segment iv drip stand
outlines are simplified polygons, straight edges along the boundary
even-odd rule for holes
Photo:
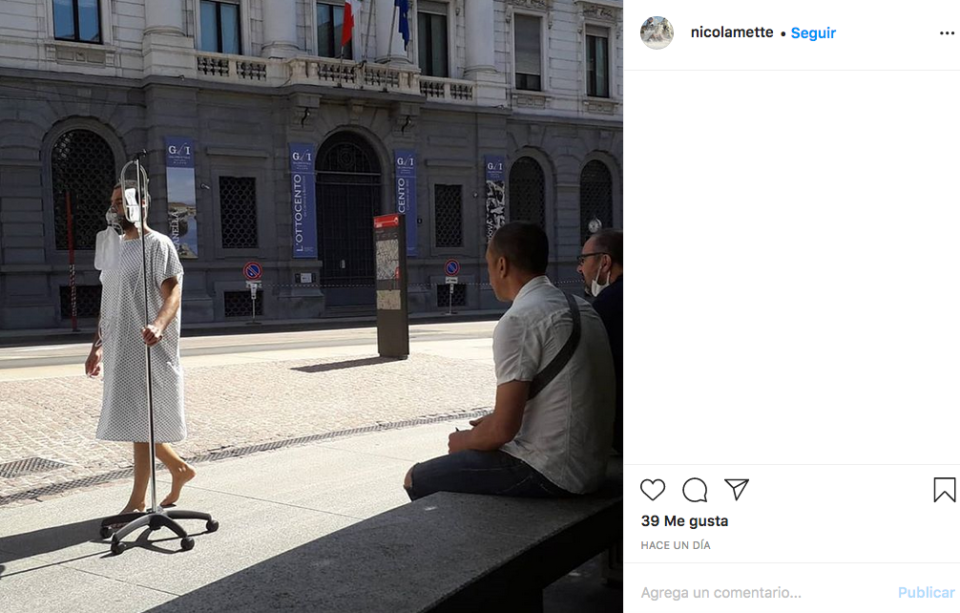
[[[144,512],[127,513],[102,519],[100,533],[101,538],[106,539],[112,536],[111,551],[117,556],[130,546],[122,541],[127,536],[139,528],[146,526],[152,531],[167,527],[181,538],[181,549],[185,551],[190,550],[194,547],[194,539],[174,520],[179,519],[195,519],[206,520],[206,532],[214,532],[220,527],[210,514],[180,510],[168,510],[158,505],[156,490],[156,463],[154,411],[152,387],[152,367],[150,346],[145,343],[145,376],[149,421],[149,451],[151,474],[150,481],[151,507]],[[121,171],[121,190],[126,206],[126,174],[129,167],[134,166],[136,174],[136,195],[139,220],[136,224],[140,238],[142,259],[142,276],[144,295],[144,328],[150,324],[145,231],[146,214],[143,195],[147,188],[148,178],[139,160],[147,151],[141,151],[136,155],[135,159],[127,163]],[[114,534],[113,527],[118,524],[126,524]]]

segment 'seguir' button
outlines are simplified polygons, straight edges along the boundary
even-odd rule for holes
[[[899,587],[899,599],[951,599],[955,598],[956,589],[951,589],[935,588],[931,585],[926,587],[917,587],[913,588]]]

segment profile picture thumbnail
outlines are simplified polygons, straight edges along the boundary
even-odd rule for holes
[[[659,50],[667,47],[673,39],[674,35],[674,29],[672,25],[665,17],[655,16],[647,19],[643,24],[641,28],[641,39],[646,46],[652,49]]]

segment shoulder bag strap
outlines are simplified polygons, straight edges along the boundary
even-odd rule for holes
[[[580,311],[575,299],[569,294],[565,294],[571,313],[573,321],[573,330],[568,340],[551,362],[540,372],[534,378],[531,382],[528,397],[529,401],[536,396],[561,372],[577,349],[581,334],[581,322]]]

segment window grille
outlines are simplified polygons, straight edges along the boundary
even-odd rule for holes
[[[101,285],[79,285],[76,287],[77,293],[77,314],[78,318],[98,318],[100,313],[101,301]],[[60,318],[66,320],[71,319],[71,293],[69,285],[59,287],[60,305]]]
[[[602,228],[610,228],[613,224],[613,186],[611,173],[606,165],[599,161],[590,161],[581,172],[580,185],[580,212],[581,246],[593,232],[590,228],[590,222],[595,219],[599,221]]]
[[[69,199],[73,229],[74,249],[79,250],[91,250],[95,248],[97,233],[106,227],[105,215],[110,206],[110,199],[117,176],[113,153],[106,141],[96,134],[87,130],[72,130],[61,136],[54,145],[51,158],[55,219],[55,242],[57,250],[67,250],[69,246],[68,236],[67,203]]]
[[[463,246],[462,199],[462,185],[444,185],[436,184],[434,188],[435,218],[435,243],[437,248],[457,248]]]
[[[450,308],[450,293],[449,286],[445,284],[441,285],[436,285],[437,297],[437,307]],[[453,297],[453,307],[466,307],[466,290],[467,286],[462,284],[453,285],[454,288]]]
[[[224,313],[226,318],[241,317],[250,318],[252,312],[251,297],[249,289],[242,291],[225,291],[223,295],[224,303]],[[257,290],[257,299],[255,303],[255,313],[257,317],[263,316],[263,290]]]
[[[545,186],[544,173],[538,162],[529,157],[522,157],[515,162],[511,168],[509,182],[509,205],[511,221],[530,221],[545,229]]]
[[[258,248],[256,189],[256,179],[251,177],[236,177],[220,176],[219,183],[222,243],[222,247],[226,249]]]

